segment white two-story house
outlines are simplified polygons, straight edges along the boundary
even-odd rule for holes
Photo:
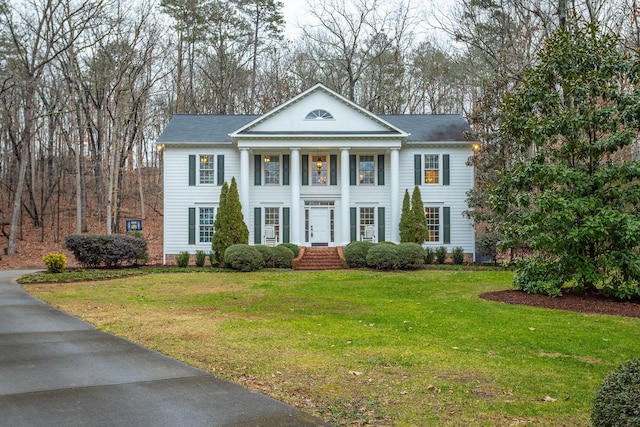
[[[466,162],[473,153],[474,141],[468,140],[469,125],[461,115],[375,115],[322,85],[318,84],[264,115],[175,115],[157,140],[163,154],[164,168],[164,259],[183,251],[210,250],[221,185],[235,177],[251,244],[264,244],[266,229],[275,243],[290,242],[302,246],[342,246],[372,234],[375,241],[399,242],[399,224],[404,193],[419,185],[430,232],[426,246],[462,247],[467,254],[475,254],[474,223],[462,213],[467,209],[466,193],[474,185],[474,170]]]

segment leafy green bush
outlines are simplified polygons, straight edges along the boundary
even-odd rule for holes
[[[175,259],[178,266],[178,267],[185,268],[187,267],[190,259],[190,253],[187,251],[182,251],[177,255]]]
[[[454,264],[458,265],[463,264],[464,260],[464,249],[461,247],[455,247],[452,252],[452,256]]]
[[[374,246],[371,242],[359,241],[354,241],[348,244],[347,244],[344,250],[344,256],[348,266],[352,268],[362,268],[367,267],[367,255],[369,250]]]
[[[447,248],[443,246],[439,246],[435,251],[435,255],[436,259],[439,264],[444,264],[446,260],[447,254]]]
[[[476,241],[477,247],[481,254],[481,255],[491,257],[493,263],[497,262],[496,261],[497,253],[497,245],[503,238],[501,234],[496,232],[486,232],[478,237]]]
[[[640,359],[636,359],[628,362],[617,369],[609,373],[605,378],[597,392],[594,402],[591,418],[594,427],[625,426],[640,426]]]
[[[49,273],[60,273],[64,272],[66,265],[67,260],[65,255],[61,253],[49,253],[43,257],[42,260],[45,264]]]
[[[263,268],[264,262],[260,252],[254,247],[247,244],[237,244],[227,247],[224,253],[224,262],[226,266],[231,268],[245,272],[255,271]]]
[[[406,242],[408,243],[401,243],[395,247],[398,258],[398,268],[405,270],[415,270],[423,267],[425,258],[423,247],[419,244]]]
[[[207,254],[211,266],[213,267],[217,265],[215,256],[215,252],[211,251]]]
[[[196,250],[195,255],[195,263],[196,267],[203,267],[205,263],[206,257],[206,255],[204,251],[200,250]]]
[[[279,245],[273,248],[273,254],[272,261],[273,267],[278,268],[291,268],[294,257],[294,252],[286,246]]]
[[[557,297],[562,295],[562,287],[566,280],[565,272],[562,268],[562,264],[555,261],[546,259],[539,257],[532,257],[532,258],[516,260],[515,265],[517,270],[513,282],[516,289],[534,294],[541,294],[553,297]]]
[[[431,247],[427,247],[424,249],[425,255],[424,253],[425,259],[425,264],[429,265],[433,264],[434,260],[435,260],[436,254],[435,250]]]
[[[289,248],[294,254],[294,258],[296,258],[297,257],[299,253],[299,249],[298,245],[291,243],[283,243],[277,246],[281,246]]]
[[[397,251],[397,246],[393,245],[383,244],[378,243],[372,246],[367,254],[367,266],[380,270],[392,270],[397,268],[398,266],[399,259]]]
[[[253,247],[259,252],[263,260],[263,266],[266,267],[271,267],[273,264],[273,247],[269,247],[265,245],[254,245]]]
[[[123,265],[136,265],[145,262],[148,256],[147,245],[147,241],[141,238],[125,235],[70,235],[65,237],[65,246],[73,253],[75,258],[83,267],[92,268],[103,266],[108,267],[115,267]]]

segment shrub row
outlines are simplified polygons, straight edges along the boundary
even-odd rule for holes
[[[143,238],[126,235],[70,235],[65,237],[65,245],[73,254],[79,264],[86,268],[106,267],[111,268],[126,265],[138,265],[143,264],[148,260],[147,241]]]
[[[344,250],[344,256],[349,267],[356,268],[363,268],[368,267],[381,270],[392,270],[396,269],[407,270],[413,270],[421,268],[426,264],[432,264],[434,260],[441,264],[445,263],[447,255],[447,251],[446,247],[439,247],[435,249],[428,247],[424,249],[422,246],[416,243],[401,243],[397,245],[389,242],[383,242],[375,244],[368,242],[356,241],[348,244]],[[462,264],[464,261],[464,253],[463,248],[457,247],[453,249],[452,258],[455,264]]]
[[[224,262],[227,267],[246,272],[251,271],[255,271],[266,267],[271,268],[291,268],[292,262],[294,258],[294,251],[290,248],[293,246],[298,249],[297,245],[287,244],[283,244],[273,247],[269,247],[262,245],[258,245],[252,246],[244,244],[237,244],[231,246],[225,250],[224,257]]]

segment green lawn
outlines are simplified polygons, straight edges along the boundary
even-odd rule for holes
[[[410,426],[419,425],[480,426],[541,425],[588,426],[593,394],[608,371],[638,355],[640,319],[584,314],[496,303],[477,298],[483,292],[510,288],[512,273],[503,271],[436,270],[403,272],[343,271],[318,272],[264,271],[255,273],[209,272],[146,275],[99,282],[30,285],[25,288],[40,298],[112,332],[316,414],[337,425],[377,425]]]

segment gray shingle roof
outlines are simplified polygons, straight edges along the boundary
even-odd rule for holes
[[[174,115],[158,139],[157,143],[189,143],[193,144],[218,142],[219,143],[231,143],[230,134],[261,116],[258,115]],[[409,141],[414,142],[464,141],[468,139],[466,135],[471,129],[462,115],[426,115],[379,115],[380,118],[410,134]]]

